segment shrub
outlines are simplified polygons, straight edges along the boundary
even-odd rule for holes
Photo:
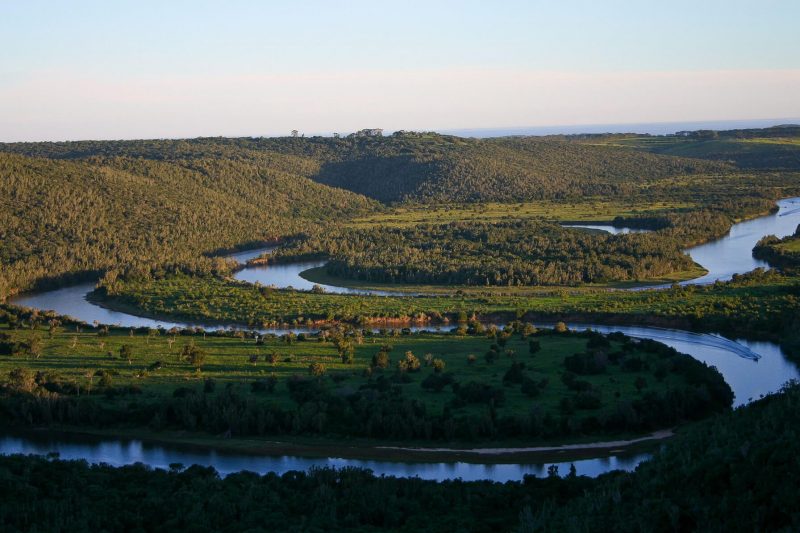
[[[402,372],[414,372],[419,371],[421,365],[420,361],[410,350],[405,353],[404,359],[398,362],[398,369]]]
[[[319,377],[324,375],[326,371],[325,365],[319,362],[314,362],[309,365],[308,370],[310,375],[315,377]]]

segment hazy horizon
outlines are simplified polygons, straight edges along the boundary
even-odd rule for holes
[[[764,128],[787,125],[800,125],[800,117],[788,117],[771,119],[749,119],[739,120],[733,119],[697,121],[658,122],[603,124],[576,124],[469,128],[417,130],[410,129],[404,131],[429,131],[441,134],[462,137],[487,138],[513,136],[542,136],[596,134],[615,134],[670,135],[680,131],[713,130],[721,131],[731,129]],[[290,131],[282,134],[223,135],[160,137],[96,138],[38,140],[18,141],[0,141],[7,144],[19,143],[103,141],[171,140],[224,137],[228,138],[275,138],[292,136]],[[345,136],[358,130],[334,132],[297,132],[301,137],[332,137],[335,133]],[[390,135],[398,130],[384,130],[384,135]],[[378,127],[373,124],[365,127]]]
[[[33,0],[0,5],[0,45],[9,52],[0,57],[0,141],[268,136],[285,135],[294,128],[302,132],[351,132],[365,127],[433,131],[526,130],[608,125],[757,121],[769,117],[800,117],[800,34],[795,27],[800,17],[800,4],[787,0],[710,0],[700,3],[684,0],[661,4],[616,0],[601,3],[578,0],[557,3],[510,0],[489,5],[481,2],[446,0],[385,5],[363,0],[345,0],[335,4],[318,0],[297,3],[233,1],[222,4],[208,0],[164,2],[152,0],[114,2],[113,9],[99,0],[59,3]]]

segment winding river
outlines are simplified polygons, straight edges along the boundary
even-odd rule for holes
[[[541,464],[480,464],[460,462],[429,463],[355,460],[351,459],[262,456],[191,450],[177,446],[144,443],[140,440],[78,437],[43,433],[35,436],[0,435],[0,453],[59,453],[62,458],[77,458],[117,465],[139,462],[164,469],[172,463],[211,465],[222,474],[246,470],[258,472],[302,470],[315,466],[358,466],[372,469],[377,474],[411,476],[439,480],[458,478],[503,481],[518,479],[527,474],[544,475],[548,465],[556,464],[563,473],[574,463],[579,474],[594,476],[615,469],[631,470],[648,455],[612,455],[604,458]],[[727,338],[712,334],[701,334],[678,330],[630,326],[607,326],[592,324],[569,324],[577,328],[589,327],[604,332],[619,331],[634,337],[655,339],[718,368],[735,393],[735,405],[740,405],[779,389],[787,380],[800,378],[798,368],[787,360],[777,344]],[[800,222],[800,197],[778,201],[779,210],[775,213],[733,225],[728,235],[716,241],[686,250],[691,258],[709,271],[705,276],[684,283],[708,284],[767,265],[751,256],[752,247],[764,235],[773,234],[780,237],[792,234]],[[90,282],[41,293],[20,295],[10,301],[16,305],[54,311],[89,323],[96,322],[131,327],[204,327],[211,329],[222,327],[207,324],[154,320],[103,308],[88,302],[85,297],[94,287]],[[310,289],[314,284],[302,278],[301,273],[307,269],[322,266],[324,261],[245,268],[235,275],[240,280],[279,287]],[[266,248],[230,255],[242,263],[272,249]],[[322,286],[329,292],[349,294],[355,293],[390,294],[333,286]],[[591,229],[608,230],[612,227],[593,225]]]

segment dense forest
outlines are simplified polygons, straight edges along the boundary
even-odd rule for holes
[[[618,226],[648,229],[648,233],[611,234],[564,227],[537,219],[525,219],[490,222],[474,222],[467,219],[445,224],[420,224],[400,226],[380,225],[345,227],[331,225],[319,231],[296,236],[271,253],[267,260],[279,261],[324,257],[330,260],[324,267],[328,274],[341,278],[368,282],[476,286],[527,286],[550,285],[573,286],[594,283],[663,279],[696,268],[691,258],[683,253],[683,248],[723,236],[728,231],[736,216],[768,209],[769,201],[753,198],[653,216],[617,216],[612,223]]]
[[[514,201],[599,195],[618,196],[632,192],[643,182],[650,183],[673,176],[727,172],[734,168],[723,163],[663,156],[612,146],[595,146],[552,139],[531,138],[469,139],[430,133],[399,132],[389,137],[311,138],[211,138],[171,141],[94,141],[59,143],[23,143],[2,145],[0,149],[31,156],[64,159],[82,159],[95,156],[141,158],[170,161],[212,158],[217,159],[249,160],[267,153],[290,158],[293,164],[306,166],[301,174],[324,184],[346,189],[386,202],[409,200],[427,202]]]
[[[153,531],[198,530],[238,531],[268,529],[286,531],[517,531],[524,533],[543,531],[792,531],[800,527],[800,514],[795,504],[800,482],[796,428],[800,426],[800,387],[795,383],[779,393],[683,431],[630,474],[617,471],[591,479],[552,469],[546,478],[525,477],[523,481],[502,483],[453,481],[439,482],[376,476],[364,469],[333,470],[327,469],[264,475],[242,472],[222,478],[211,468],[175,465],[169,470],[153,470],[141,465],[118,468],[50,457],[14,456],[0,458],[0,521],[6,531],[63,530]]]
[[[573,285],[654,278],[693,268],[692,260],[682,252],[680,243],[646,234],[611,235],[607,233],[592,233],[579,229],[564,228],[557,224],[532,221],[490,223],[461,222],[439,225],[423,225],[397,228],[376,226],[368,229],[343,229],[311,234],[292,241],[274,252],[273,256],[276,261],[321,254],[331,259],[325,267],[329,275],[371,282],[454,285]]]
[[[178,265],[190,265],[200,272],[222,267],[202,254],[270,241],[292,232],[303,231],[333,218],[375,209],[374,202],[349,192],[330,188],[296,174],[304,169],[293,158],[277,155],[256,157],[248,161],[201,158],[177,163],[128,158],[92,158],[78,161],[56,160],[0,153],[0,264],[0,297],[16,290],[29,288],[40,279],[79,276],[97,279],[103,271],[122,267],[146,271]]]

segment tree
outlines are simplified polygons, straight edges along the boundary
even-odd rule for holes
[[[133,356],[132,351],[132,347],[127,344],[123,344],[119,350],[120,358],[127,361],[129,365],[131,365]]]
[[[200,371],[206,359],[206,352],[198,347],[192,342],[183,347],[181,354],[181,359],[187,362],[194,367],[198,371]]]
[[[352,364],[354,361],[354,346],[352,340],[343,336],[337,336],[334,340],[334,345],[335,345],[339,356],[343,364]]]
[[[43,343],[39,335],[33,334],[28,342],[28,350],[33,357],[38,360],[42,354],[43,350]]]
[[[372,368],[386,368],[390,365],[391,361],[389,355],[390,347],[386,345],[383,345],[377,354],[372,357]]]
[[[437,358],[435,358],[431,363],[435,372],[437,373],[441,373],[444,369],[446,365],[445,361],[441,359]]]
[[[565,333],[569,331],[568,327],[565,323],[560,321],[556,323],[554,327],[554,331],[557,333]]]
[[[415,372],[419,370],[421,366],[420,360],[410,351],[407,351],[405,354],[404,359],[398,362],[398,369],[402,372]]]
[[[195,347],[195,348],[191,353],[189,357],[189,363],[198,371],[200,371],[206,359],[206,353],[205,351]]]
[[[33,372],[26,368],[15,368],[9,372],[9,381],[12,388],[25,392],[31,392],[35,387],[35,376]]]
[[[529,340],[529,351],[530,355],[533,355],[537,353],[541,350],[541,345],[539,341],[535,340],[531,340],[530,342]]]
[[[104,370],[99,370],[95,372],[96,376],[100,377],[100,386],[103,388],[110,388],[112,385],[112,375],[110,371]]]
[[[310,375],[316,377],[320,377],[324,375],[326,371],[325,365],[319,362],[314,362],[309,365],[308,369]]]

